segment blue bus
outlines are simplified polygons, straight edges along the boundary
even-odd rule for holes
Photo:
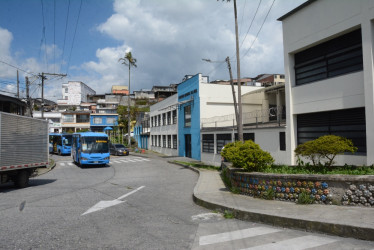
[[[70,155],[71,153],[72,138],[72,134],[62,133],[50,133],[49,136],[50,149],[50,153],[55,153],[61,155]]]
[[[85,132],[79,133],[73,133],[72,150],[72,154],[73,161],[81,166],[86,165],[104,165],[108,164],[110,159],[109,146],[109,142],[108,137],[105,133]]]

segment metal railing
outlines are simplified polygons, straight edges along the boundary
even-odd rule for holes
[[[286,118],[285,117],[285,107],[281,106],[273,107],[268,109],[258,110],[251,112],[243,113],[242,117],[243,127],[250,126],[261,127],[270,125],[275,126],[280,126],[285,123]],[[233,127],[237,125],[236,121],[235,114],[229,114],[231,115],[217,116],[209,118],[201,119],[201,128],[210,128],[229,127]]]

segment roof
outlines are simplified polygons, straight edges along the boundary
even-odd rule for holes
[[[3,101],[15,103],[15,104],[26,107],[26,103],[17,98],[5,95],[0,94],[0,101]]]
[[[306,7],[317,0],[309,0],[305,2],[299,6],[289,12],[277,19],[278,21],[282,21],[288,17],[292,15],[302,9]]]

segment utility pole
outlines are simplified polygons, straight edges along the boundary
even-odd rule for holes
[[[232,88],[233,99],[234,103],[235,116],[237,124],[237,128],[239,132],[239,124],[240,122],[238,114],[238,107],[236,99],[235,91],[233,81],[231,66],[229,57],[227,57],[226,60],[229,71],[230,79],[230,84]]]
[[[236,0],[234,0],[235,23],[236,41],[236,48],[237,68],[237,74],[238,94],[238,117],[239,121],[237,122],[238,124],[238,139],[239,141],[243,141],[243,131],[242,116],[242,112],[241,93],[241,88],[240,69],[240,64],[239,45],[238,31],[237,16],[237,11]]]
[[[17,69],[17,98],[21,97],[19,95],[19,72]]]
[[[68,75],[66,74],[61,74],[51,73],[47,73],[41,72],[43,73],[39,74],[39,78],[40,76],[42,81],[41,92],[41,118],[44,119],[44,80],[48,79],[44,76],[46,75],[51,76],[56,76],[65,77]]]
[[[26,92],[27,108],[27,115],[30,117],[32,117],[32,106],[29,93],[29,85],[30,87],[29,78],[27,77],[25,77],[26,87]]]

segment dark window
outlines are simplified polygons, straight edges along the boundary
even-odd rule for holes
[[[161,115],[156,116],[158,117],[158,124],[157,122],[158,125],[156,126],[161,126]]]
[[[232,142],[231,135],[232,134],[217,134],[217,153],[220,153],[223,147],[227,144]]]
[[[166,115],[168,114],[165,113],[163,114],[162,115],[162,124],[163,126],[167,125],[166,122]]]
[[[202,152],[213,153],[214,153],[214,134],[203,134],[202,137]]]
[[[177,135],[173,135],[173,148],[176,149],[177,149]]]
[[[161,135],[158,135],[158,147],[161,147]]]
[[[298,144],[301,144],[307,141],[313,140],[321,136],[330,134],[344,137],[352,140],[354,145],[358,148],[358,152],[362,153],[366,153],[366,131],[365,112],[365,108],[357,108],[353,109],[349,109],[325,112],[323,112],[297,115],[297,132]]]
[[[172,113],[173,119],[173,124],[176,124],[177,122],[177,111],[175,110],[174,109]]]
[[[244,141],[250,140],[255,141],[255,133],[243,133],[243,137]],[[238,135],[239,134],[235,133],[235,141],[238,141]]]
[[[300,52],[295,54],[295,71],[296,85],[301,85],[312,82],[345,74],[357,71],[361,71],[363,67],[361,28],[359,29],[326,42]]]
[[[167,113],[167,124],[170,125],[171,123],[171,111]]]
[[[168,135],[167,138],[168,144],[168,148],[171,148],[171,135]]]
[[[164,135],[162,136],[163,142],[163,147],[166,148],[166,135]]]
[[[285,132],[279,132],[279,136],[280,148],[281,151],[286,151],[286,143]]]
[[[187,127],[191,127],[191,105],[187,105],[189,106],[185,106],[184,109],[184,126]]]

